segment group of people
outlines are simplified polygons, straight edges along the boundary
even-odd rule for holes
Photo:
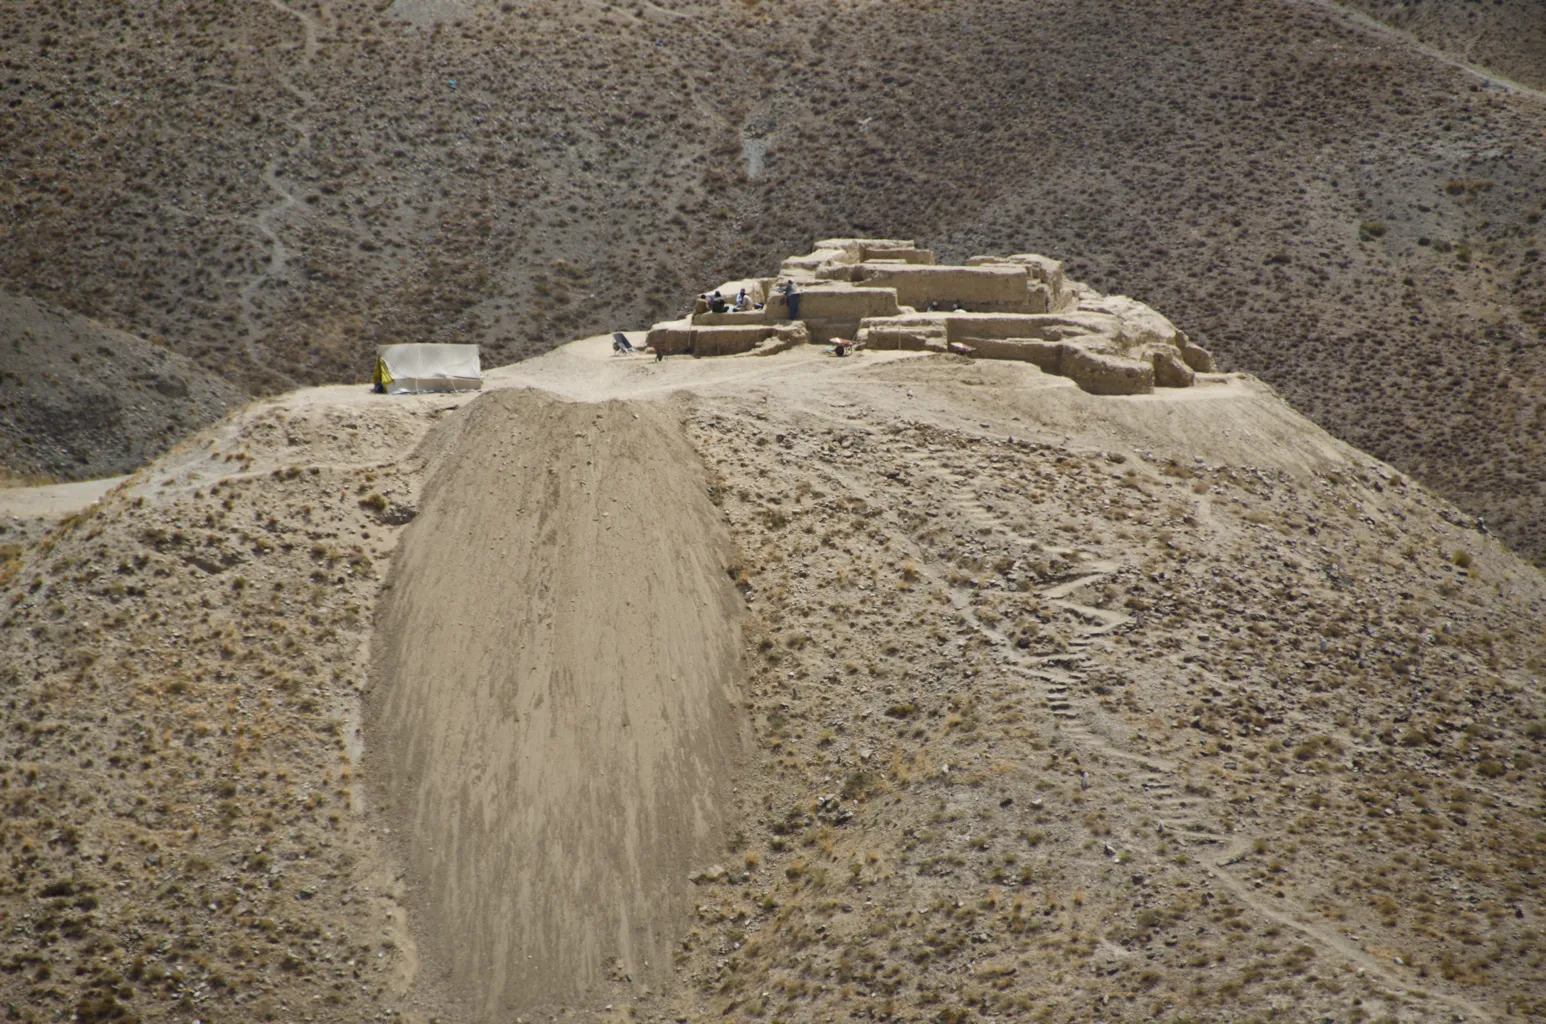
[[[733,300],[727,300],[719,290],[701,294],[695,304],[695,313],[711,313],[744,312],[763,309],[763,304],[755,302],[743,286]],[[792,320],[799,319],[799,308],[800,294],[794,280],[785,280],[776,286],[776,293],[785,296],[788,311],[787,318]],[[927,312],[945,311],[958,312],[968,311],[961,301],[935,300],[928,303]]]
[[[698,304],[701,308],[694,311],[717,313],[753,311],[763,309],[762,304],[754,302],[743,286],[733,301],[727,301],[719,290],[701,295]]]
[[[727,299],[720,290],[700,294],[695,302],[694,313],[718,313],[761,311],[765,305],[755,300],[743,286],[733,299]],[[788,308],[788,319],[798,319],[799,293],[794,281],[784,281],[777,286],[776,293],[785,296]]]

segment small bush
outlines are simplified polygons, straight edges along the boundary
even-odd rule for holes
[[[1459,196],[1491,190],[1493,184],[1492,180],[1482,179],[1453,178],[1446,181],[1445,192],[1452,196]]]
[[[863,770],[850,773],[845,779],[842,791],[842,798],[846,800],[858,799],[868,794],[874,785],[875,779],[872,773]]]

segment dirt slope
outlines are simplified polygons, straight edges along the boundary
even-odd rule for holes
[[[0,293],[0,465],[14,472],[74,480],[128,473],[169,448],[175,441],[213,421],[246,398],[240,387],[199,365],[183,353],[31,298]]]
[[[844,1012],[896,1019],[1221,1020],[1322,1017],[1422,1021],[1540,1015],[1540,785],[1546,654],[1530,627],[1546,610],[1541,576],[1434,513],[1446,511],[1390,470],[1311,433],[1273,432],[1262,405],[1222,392],[1109,403],[1044,387],[1034,374],[933,360],[875,368],[793,405],[777,394],[703,407],[691,435],[720,473],[751,611],[751,703],[763,756],[756,787],[766,811],[749,831],[750,884],[715,888],[689,974],[712,1014],[814,1020]]]
[[[402,928],[397,869],[356,809],[360,706],[370,611],[380,582],[374,564],[389,553],[396,526],[379,515],[372,495],[391,496],[390,508],[411,506],[415,495],[398,469],[443,407],[419,401],[381,403],[363,389],[334,388],[291,395],[250,407],[197,435],[105,495],[77,484],[79,508],[0,566],[0,684],[7,741],[0,777],[6,812],[0,841],[9,869],[0,885],[0,1005],[12,1019],[41,1020],[74,1014],[79,1021],[204,1020],[360,1020],[396,1003],[414,972],[411,936]],[[22,514],[61,508],[66,488],[48,487],[45,502],[4,504]]]
[[[0,567],[0,800],[0,1005],[20,1020],[507,1021],[532,1009],[560,1020],[1227,1021],[1254,1018],[1498,1022],[1546,1015],[1541,764],[1546,760],[1546,579],[1439,497],[1311,425],[1251,377],[1225,376],[1173,394],[1101,399],[1031,366],[886,352],[832,360],[813,347],[764,358],[626,360],[600,336],[491,373],[483,395],[390,399],[355,388],[310,389],[257,405],[193,438]],[[749,722],[745,748],[725,718]]]
[[[689,874],[715,857],[730,833],[732,771],[743,756],[739,728],[739,598],[726,574],[728,538],[706,493],[707,477],[671,412],[657,404],[618,402],[583,406],[522,390],[489,394],[431,437],[426,497],[418,517],[405,533],[376,632],[377,661],[366,734],[370,778],[404,844],[423,958],[434,959],[479,1019],[500,1019],[573,1000],[624,974],[645,989],[668,985],[673,948],[690,920]]]

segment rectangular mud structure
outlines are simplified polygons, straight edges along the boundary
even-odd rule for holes
[[[688,929],[689,874],[722,854],[722,822],[739,749],[739,599],[726,572],[728,540],[706,493],[710,482],[671,414],[657,404],[576,404],[529,390],[488,393],[445,422],[424,444],[430,472],[420,513],[405,532],[376,634],[372,689],[366,709],[366,781],[388,817],[411,876],[410,920],[427,973],[445,978],[477,1020],[502,1020],[581,998],[611,970],[657,990],[670,977],[671,947]]]
[[[1038,254],[978,255],[959,266],[937,265],[932,253],[909,240],[837,238],[818,241],[810,254],[784,259],[777,277],[733,281],[698,299],[692,315],[652,326],[645,345],[659,355],[741,355],[778,338],[764,353],[804,341],[822,343],[844,340],[863,348],[950,352],[975,358],[1028,362],[1049,374],[1067,377],[1088,393],[1129,396],[1194,385],[1197,374],[1217,372],[1213,357],[1157,311],[1125,295],[1105,295],[1065,276],[1060,262]],[[713,312],[718,301],[744,292],[753,307],[734,312]]]

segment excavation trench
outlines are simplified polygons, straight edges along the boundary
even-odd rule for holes
[[[397,842],[410,881],[410,914],[424,969],[450,985],[477,1018],[499,1019],[582,998],[604,984],[659,990],[670,976],[670,945],[685,933],[692,903],[688,874],[721,856],[733,775],[743,749],[739,688],[739,599],[726,573],[729,540],[708,495],[707,475],[670,411],[657,403],[568,403],[534,390],[488,392],[438,427],[419,452],[426,475],[418,517],[406,528],[377,618],[371,685],[365,716],[367,781]]]

